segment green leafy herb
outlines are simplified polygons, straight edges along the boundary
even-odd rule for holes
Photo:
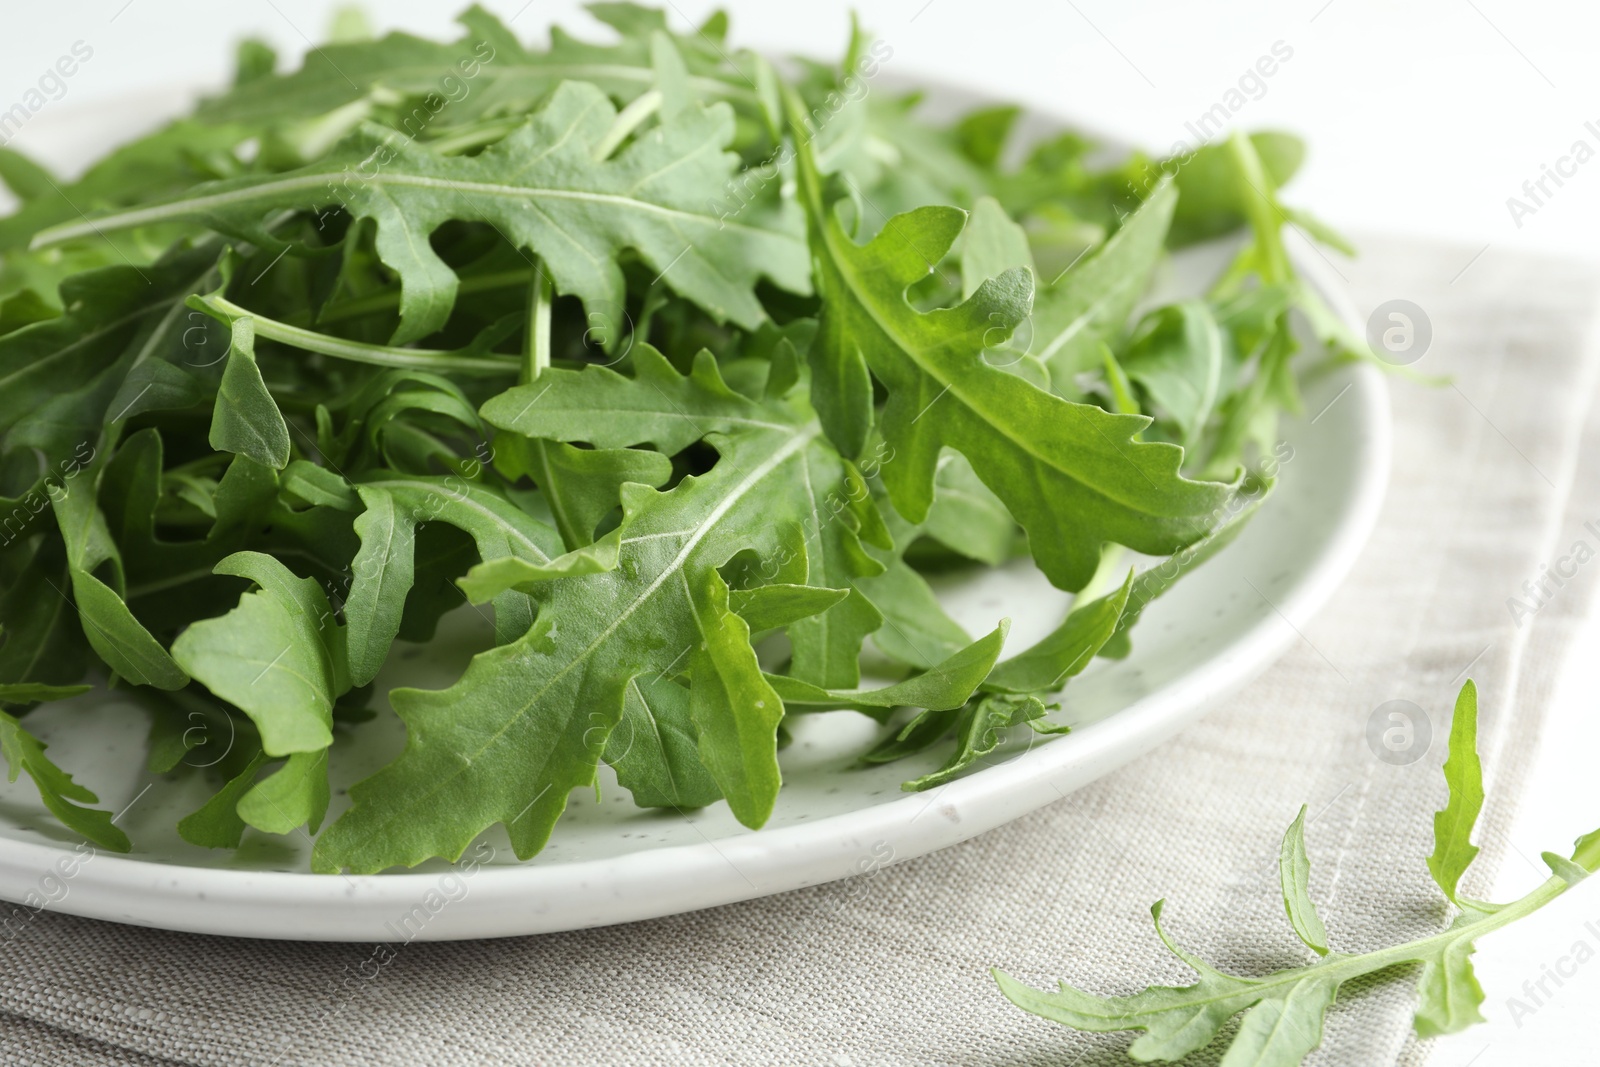
[[[1174,943],[1161,925],[1163,901],[1152,906],[1157,933],[1167,947],[1200,977],[1195,984],[1183,987],[1154,986],[1128,996],[1098,997],[1062,983],[1056,992],[1042,992],[996,971],[1003,993],[1021,1008],[1075,1029],[1093,1032],[1142,1031],[1127,1051],[1135,1060],[1172,1062],[1213,1043],[1234,1016],[1244,1015],[1221,1061],[1227,1067],[1249,1064],[1265,1067],[1293,1067],[1321,1043],[1324,1015],[1344,983],[1406,963],[1421,964],[1415,1028],[1421,1038],[1453,1033],[1482,1020],[1479,1008],[1484,996],[1470,961],[1476,940],[1541,908],[1600,866],[1600,830],[1579,839],[1570,857],[1546,853],[1553,876],[1523,898],[1507,904],[1489,904],[1461,897],[1456,887],[1478,849],[1469,840],[1483,799],[1481,770],[1476,750],[1477,701],[1475,685],[1469,680],[1460,692],[1452,722],[1445,772],[1450,794],[1447,806],[1435,816],[1435,850],[1428,860],[1429,871],[1458,912],[1447,930],[1417,940],[1357,955],[1330,950],[1327,933],[1308,893],[1309,865],[1304,838],[1304,806],[1284,836],[1279,863],[1283,902],[1294,933],[1319,957],[1315,962],[1253,978],[1222,973]]]
[[[20,204],[0,225],[0,698],[11,777],[27,772],[64,825],[107,848],[129,843],[24,727],[35,706],[98,685],[121,687],[149,712],[149,773],[205,777],[211,797],[177,826],[189,842],[232,849],[251,835],[314,834],[313,868],[370,872],[454,856],[497,824],[524,858],[545,846],[574,788],[595,786],[602,761],[641,808],[727,807],[758,828],[777,804],[787,717],[834,709],[870,716],[884,734],[861,758],[877,764],[936,749],[938,766],[904,786],[925,790],[1072,724],[1059,692],[1098,658],[1124,655],[1143,608],[1236,535],[1269,483],[1278,413],[1296,408],[1294,314],[1347,357],[1353,341],[1294,273],[1277,231],[1288,222],[1336,239],[1277,193],[1299,163],[1299,142],[1275,133],[1204,148],[1190,159],[1091,164],[1094,145],[1073,134],[1015,147],[1017,108],[987,108],[947,126],[923,119],[916,97],[857,91],[884,55],[857,27],[842,65],[776,66],[729,43],[724,16],[678,33],[661,10],[608,2],[589,8],[615,39],[594,45],[556,28],[535,48],[478,6],[463,12],[458,40],[382,35],[351,15],[293,71],[258,41],[241,44],[233,83],[183,118],[112,150],[72,182],[7,149],[0,174]],[[941,582],[1028,559],[1077,600],[1059,627],[1031,648],[1009,650],[998,614],[975,639],[940,606]],[[1248,243],[1211,291],[1135,315],[1167,248],[1247,228]],[[392,660],[457,647],[470,631],[476,654],[453,683],[436,692],[383,686]],[[365,722],[394,713],[406,729],[405,749],[347,792],[332,788],[379,743]],[[190,717],[229,743],[219,759],[197,759]],[[1440,877],[1458,877],[1470,855],[1464,838],[1438,853]],[[1164,558],[1126,578],[1123,548]],[[1466,793],[1449,818],[1471,822]]]

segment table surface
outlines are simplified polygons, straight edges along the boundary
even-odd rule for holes
[[[1455,239],[1467,247],[1461,271],[1521,249],[1600,258],[1600,69],[1589,54],[1600,23],[1600,6],[1547,0],[1418,0],[1403,7],[1370,0],[1222,0],[1218,3],[991,0],[980,6],[953,0],[818,0],[803,5],[727,0],[738,44],[830,56],[841,50],[851,7],[895,51],[887,66],[900,76],[934,75],[1066,114],[1159,152],[1196,138],[1190,127],[1220,103],[1237,126],[1288,128],[1308,138],[1312,152],[1289,197],[1336,225]],[[218,43],[252,33],[294,57],[321,35],[336,4],[329,0],[277,0],[221,6],[194,0],[95,0],[87,5],[33,5],[0,40],[0,111],[21,98],[49,65],[79,42],[94,50],[50,108],[77,108],[145,86],[219,82],[227,75],[232,51]],[[1600,964],[1584,962],[1571,975],[1536,986],[1547,971],[1573,971],[1571,954],[1600,958],[1600,910],[1590,892],[1575,892],[1478,949],[1488,1024],[1437,1043],[1431,1063],[1449,1067],[1572,1061],[1588,1044],[1587,1006],[1600,1000]],[[1499,896],[1519,894],[1548,874],[1537,858],[1600,823],[1588,759],[1600,741],[1600,719],[1593,715],[1600,619],[1591,619],[1561,680],[1534,775],[1512,838],[1515,852],[1499,874]],[[551,19],[578,30],[589,21],[571,0],[485,0],[523,36],[538,38]],[[375,23],[433,35],[451,35],[450,6],[422,0],[386,0]],[[714,8],[702,0],[665,0],[674,23],[687,28]],[[55,146],[25,125],[13,143],[48,157]],[[1246,77],[1262,56],[1279,58],[1268,78]]]

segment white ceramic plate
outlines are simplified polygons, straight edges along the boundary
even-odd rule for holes
[[[248,833],[238,852],[199,849],[178,839],[173,826],[214,788],[196,774],[152,786],[142,769],[146,714],[115,694],[99,693],[41,709],[28,718],[60,764],[96,791],[137,845],[129,856],[89,852],[45,812],[27,778],[0,790],[0,896],[83,916],[195,932],[271,938],[370,941],[508,936],[612,924],[698,909],[827,882],[955,844],[1065,796],[1159,744],[1270,665],[1345,576],[1372,528],[1386,485],[1390,449],[1387,388],[1372,367],[1355,365],[1305,383],[1308,420],[1283,427],[1294,455],[1283,467],[1278,490],[1234,545],[1187,577],[1145,612],[1126,661],[1096,661],[1070,688],[1058,720],[1073,724],[1071,735],[1047,741],[1025,730],[969,776],[927,794],[905,794],[899,784],[943,762],[944,749],[886,767],[857,768],[853,760],[877,735],[875,724],[849,711],[802,717],[781,760],[786,783],[769,826],[754,833],[739,826],[723,805],[685,816],[639,811],[606,774],[600,797],[576,792],[548,847],[530,862],[517,862],[498,831],[485,835],[454,868],[442,863],[403,873],[348,877],[305,874],[309,842]],[[1009,652],[1025,647],[1059,622],[1069,601],[1028,563],[1020,562],[973,578],[944,581],[938,590],[952,613],[976,635],[1011,617]],[[381,691],[402,684],[442,687],[455,680],[481,638],[464,625],[433,648],[400,648],[378,681]],[[404,731],[390,715],[362,728],[360,751],[335,750],[335,787],[357,780],[400,752]],[[148,124],[149,99],[64,117],[49,133],[59,158],[61,140]],[[1227,251],[1212,247],[1187,254],[1167,266],[1162,286],[1169,296],[1200,291],[1215,274]],[[1345,305],[1314,255],[1299,264],[1342,312]],[[981,102],[964,93],[949,93],[944,107]]]

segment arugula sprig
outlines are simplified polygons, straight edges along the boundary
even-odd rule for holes
[[[1226,1067],[1293,1067],[1321,1043],[1323,1018],[1344,983],[1406,964],[1420,964],[1414,1027],[1421,1038],[1453,1033],[1484,1020],[1478,1008],[1485,997],[1470,960],[1477,940],[1540,909],[1600,867],[1600,829],[1578,839],[1570,856],[1543,853],[1553,876],[1522,898],[1502,905],[1463,897],[1458,884],[1479,850],[1470,840],[1484,798],[1481,767],[1476,749],[1477,689],[1468,679],[1456,699],[1444,772],[1449,800],[1434,818],[1435,851],[1427,859],[1428,869],[1456,913],[1448,928],[1438,933],[1368,953],[1348,954],[1331,949],[1327,932],[1308,891],[1309,865],[1304,838],[1305,807],[1283,835],[1279,864],[1283,903],[1295,935],[1319,957],[1312,963],[1254,978],[1222,973],[1176,944],[1161,926],[1164,900],[1151,907],[1156,930],[1164,945],[1200,976],[1196,983],[1182,987],[1154,986],[1128,996],[1096,996],[1062,983],[1056,992],[1042,992],[997,970],[994,974],[1004,995],[1026,1011],[1084,1032],[1142,1031],[1127,1051],[1134,1060],[1171,1062],[1212,1044],[1233,1017],[1244,1014],[1221,1062]]]

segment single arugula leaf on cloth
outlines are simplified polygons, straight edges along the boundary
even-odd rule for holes
[[[1094,575],[1104,542],[1116,542],[1149,554],[1169,555],[1204,537],[1232,493],[1230,485],[1188,481],[1177,472],[1183,453],[1173,445],[1133,440],[1150,420],[1063,400],[981,360],[980,352],[1006,336],[1028,313],[1032,282],[1025,270],[1014,270],[984,284],[960,306],[920,314],[906,299],[907,288],[931,272],[960,233],[966,214],[954,208],[923,208],[891,219],[868,245],[856,245],[823,199],[820,176],[807,146],[797,152],[801,191],[810,220],[819,287],[825,301],[823,324],[812,350],[812,395],[831,437],[848,454],[859,454],[872,420],[872,375],[888,389],[880,428],[896,457],[881,473],[894,508],[916,523],[929,511],[939,453],[946,445],[960,451],[1028,533],[1034,558],[1054,585],[1079,589]]]
[[[443,691],[396,690],[389,699],[408,727],[407,748],[397,760],[351,790],[354,805],[318,838],[315,868],[366,871],[459,855],[477,833],[497,822],[505,825],[516,854],[525,857],[541,849],[573,788],[591,785],[609,737],[622,717],[628,685],[636,677],[686,676],[700,760],[742,823],[759,827],[770,814],[778,792],[777,730],[784,708],[756,661],[747,623],[729,607],[730,588],[718,570],[742,552],[779,563],[796,558],[809,505],[793,488],[805,469],[835,468],[841,476],[822,490],[844,492],[844,467],[803,406],[746,401],[738,424],[706,436],[720,456],[708,472],[685,478],[665,494],[634,483],[623,487],[618,565],[602,573],[539,581],[532,586],[540,608],[532,628],[517,640],[476,656],[460,681]],[[552,369],[483,408],[487,421],[534,436],[560,439],[556,425],[570,405],[552,404],[550,424],[540,423],[540,390],[571,394],[627,388],[653,394],[650,378],[628,380],[603,367],[578,372]],[[601,447],[628,447],[649,431],[624,408],[586,428],[584,438]],[[696,369],[701,390],[714,410],[731,393],[703,360]]]
[[[1200,976],[1195,984],[1183,987],[1153,986],[1131,996],[1096,996],[1062,983],[1057,991],[1044,993],[995,970],[1002,992],[1022,1009],[1073,1028],[1090,1032],[1143,1031],[1127,1050],[1134,1060],[1174,1062],[1213,1043],[1234,1015],[1245,1014],[1221,1061],[1223,1067],[1294,1067],[1321,1042],[1323,1018],[1343,983],[1406,963],[1421,964],[1415,1029],[1424,1038],[1458,1031],[1482,1019],[1478,1009],[1484,996],[1469,961],[1476,939],[1534,912],[1600,866],[1600,830],[1578,839],[1570,858],[1549,854],[1553,877],[1519,900],[1501,905],[1457,900],[1454,889],[1474,850],[1468,841],[1482,795],[1481,773],[1474,746],[1477,707],[1475,687],[1469,680],[1456,703],[1446,773],[1451,799],[1435,819],[1435,852],[1428,865],[1460,912],[1446,930],[1414,941],[1361,954],[1347,954],[1328,949],[1326,931],[1308,894],[1308,864],[1303,836],[1304,807],[1286,833],[1280,854],[1281,899],[1297,936],[1319,956],[1314,962],[1251,979],[1223,973],[1178,946],[1161,926],[1162,901],[1152,907],[1157,933],[1167,947]]]
[[[1279,862],[1280,882],[1286,912],[1298,938],[1320,956],[1328,955],[1328,936],[1324,925],[1309,895],[1309,860],[1304,839],[1304,829],[1307,806],[1303,805],[1298,815],[1285,834],[1281,845]]]
[[[723,379],[714,357],[704,349],[695,356],[689,375],[680,375],[658,351],[642,343],[631,355],[635,373],[631,378],[599,366],[578,372],[557,368],[487,401],[481,412],[488,423],[529,436],[590,443],[600,449],[619,449],[650,442],[663,453],[673,454],[711,433],[765,432],[790,435],[794,417],[781,397],[758,402],[731,389]],[[791,470],[802,510],[793,516],[803,543],[765,561],[759,579],[766,583],[792,568],[800,585],[849,590],[845,600],[817,615],[793,621],[787,628],[795,657],[789,673],[822,687],[849,688],[858,683],[862,640],[884,623],[880,613],[852,581],[879,573],[884,567],[862,546],[863,539],[888,548],[887,535],[860,474],[829,447],[805,449]]]
[[[1428,868],[1438,886],[1453,903],[1460,905],[1458,886],[1461,878],[1480,850],[1469,839],[1484,801],[1481,764],[1476,746],[1477,692],[1475,684],[1469,679],[1459,693],[1453,716],[1447,757],[1443,769],[1449,789],[1449,799],[1445,808],[1436,814],[1434,822],[1435,850],[1427,859]]]
[[[355,217],[376,220],[376,253],[402,280],[401,323],[392,344],[413,342],[443,327],[455,302],[458,277],[430,246],[429,235],[448,220],[489,222],[517,247],[537,251],[560,292],[578,295],[593,318],[619,340],[623,321],[624,277],[615,260],[622,249],[633,249],[671,290],[696,303],[716,319],[752,328],[767,317],[752,288],[762,276],[795,293],[810,291],[805,243],[783,220],[744,213],[736,221],[708,213],[705,189],[719,187],[735,175],[739,159],[724,150],[733,135],[733,112],[725,105],[688,108],[637,137],[608,158],[596,155],[619,116],[607,96],[594,85],[565,81],[527,123],[473,157],[442,157],[396,133],[370,124],[321,161],[292,172],[209,183],[179,197],[41,233],[35,243],[49,244],[92,231],[107,232],[169,220],[190,220],[259,244],[275,243],[260,224],[269,211],[308,210],[338,204]]]
[[[0,711],[0,751],[8,765],[8,781],[15,782],[19,774],[25,771],[34,782],[46,807],[61,823],[99,847],[118,852],[130,852],[131,845],[125,833],[112,822],[113,817],[105,811],[83,806],[99,803],[96,795],[73,779],[45,756],[45,746],[26,730],[17,717]],[[39,698],[37,691],[20,691],[10,686],[0,686],[0,702],[21,702]]]

